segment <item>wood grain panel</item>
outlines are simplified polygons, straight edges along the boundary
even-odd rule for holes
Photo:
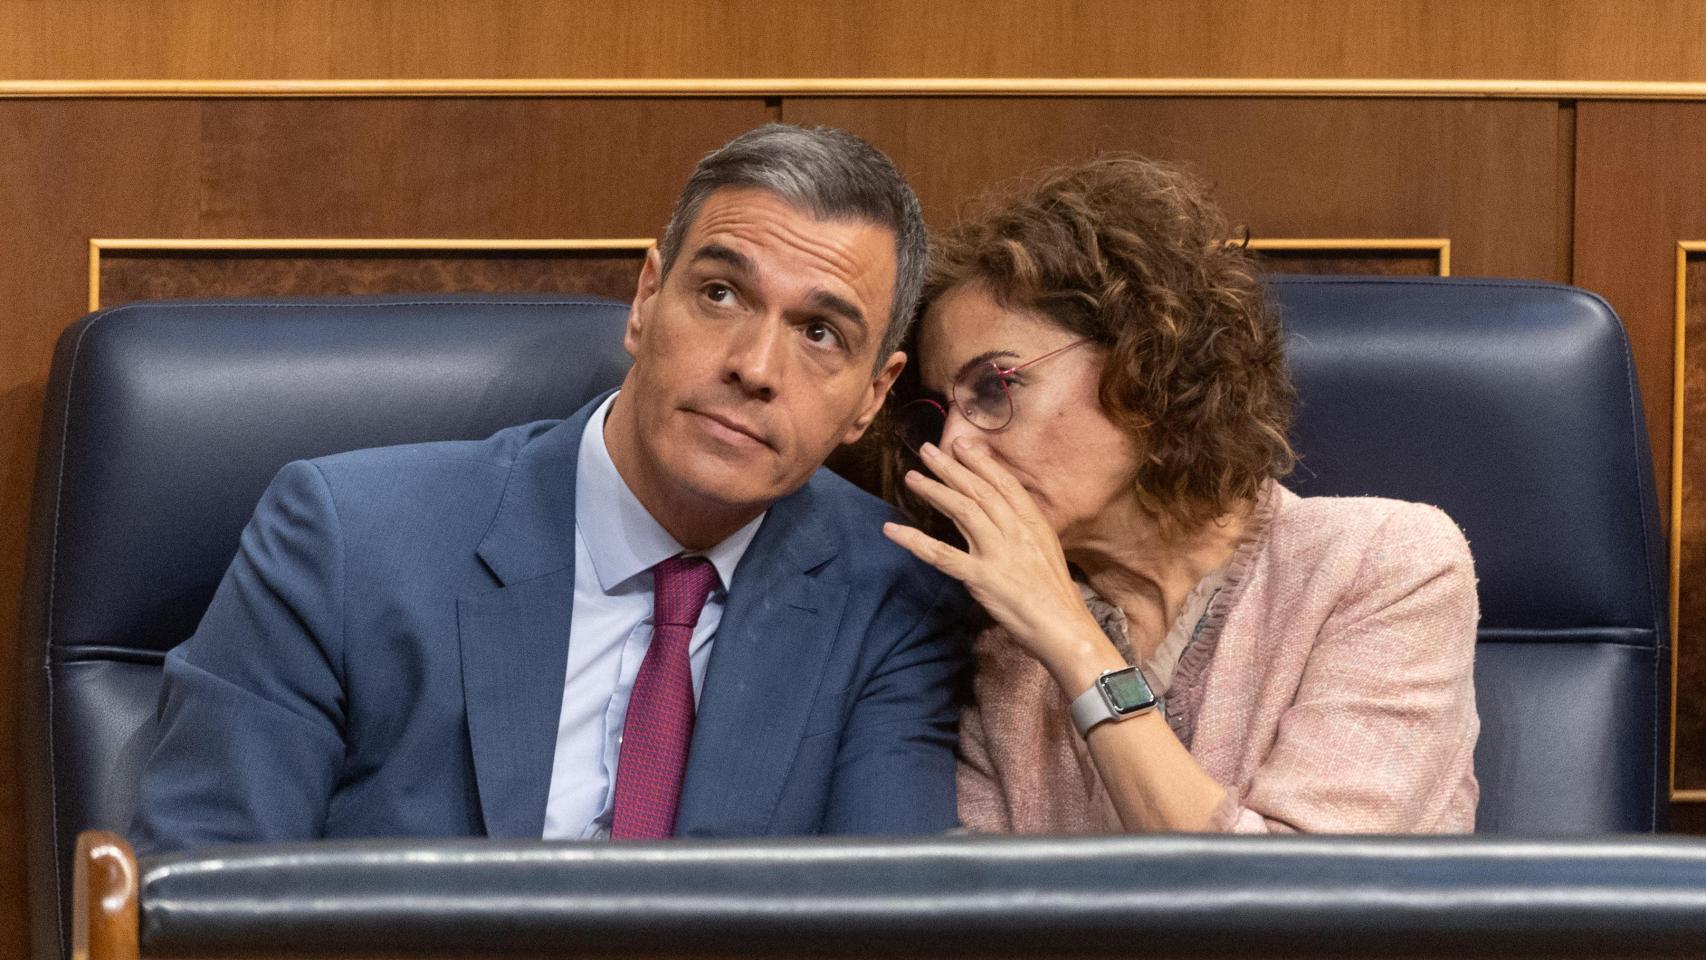
[[[100,258],[100,303],[103,308],[137,300],[185,297],[277,296],[331,296],[351,294],[462,292],[541,293],[587,293],[627,300],[633,296],[645,252],[622,255],[502,251],[449,254],[441,252],[334,251],[285,254],[214,250],[202,252],[125,252]]]
[[[1257,237],[1450,237],[1453,273],[1566,280],[1569,248],[1558,226],[1568,211],[1568,191],[1560,182],[1560,107],[1552,103],[1418,100],[1361,101],[1272,99],[1119,99],[871,98],[867,99],[787,99],[782,113],[789,122],[833,124],[864,135],[893,156],[912,179],[932,223],[952,220],[968,200],[992,184],[1027,174],[1044,165],[1080,159],[1108,150],[1134,150],[1154,157],[1185,161],[1209,178],[1228,213]]]
[[[171,235],[193,227],[197,192],[188,173],[194,170],[198,114],[188,105],[101,102],[80,104],[0,104],[0,302],[7,306],[0,314],[0,599],[0,703],[18,704],[20,652],[17,643],[28,509],[47,368],[58,331],[84,311],[88,224],[99,222],[122,234],[146,223]],[[0,956],[24,957],[27,941],[21,783],[17,775],[0,776]],[[16,709],[0,709],[0,741],[8,752],[0,761],[8,771],[19,771]]]
[[[789,0],[505,0],[292,0],[280,4],[215,0],[0,0],[0,79],[176,78],[705,77],[1418,77],[1706,81],[1706,14],[1692,0],[1500,0],[1494,3],[1430,0],[936,0],[830,0],[806,5]]]
[[[1671,386],[1674,354],[1675,256],[1677,241],[1706,237],[1706,193],[1699,188],[1706,174],[1706,105],[1608,102],[1577,105],[1577,176],[1575,206],[1574,282],[1604,296],[1624,321],[1636,359],[1662,505],[1668,515],[1671,463]]]
[[[1672,643],[1676,659],[1675,790],[1706,794],[1706,434],[1701,433],[1706,427],[1706,253],[1687,256],[1682,268],[1682,319],[1686,326],[1682,396],[1684,432],[1680,446],[1681,512],[1674,520],[1681,526],[1677,558],[1677,635]]]
[[[201,104],[199,230],[217,236],[445,236],[586,237],[651,236],[661,231],[680,183],[699,157],[739,131],[767,120],[759,101],[468,99],[429,100],[213,101]]]
[[[88,305],[88,243],[91,237],[646,237],[659,233],[682,181],[699,155],[771,115],[760,100],[422,100],[407,101],[133,100],[0,101],[0,332],[0,704],[18,702],[18,619],[28,508],[45,383],[54,340]],[[27,944],[20,786],[17,776],[0,776],[0,957],[25,956]],[[16,713],[0,709],[0,768],[16,771]]]
[[[1668,832],[1677,834],[1706,835],[1706,804],[1673,804],[1669,812]]]
[[[0,359],[0,700],[17,701],[17,604],[42,395],[53,338],[86,307],[89,237],[612,237],[655,235],[692,160],[732,134],[771,117],[840,124],[873,138],[913,176],[933,222],[943,222],[987,184],[1103,149],[1132,149],[1191,162],[1213,180],[1226,207],[1257,236],[1451,237],[1453,273],[1570,279],[1608,295],[1630,327],[1662,484],[1668,480],[1675,241],[1706,236],[1706,105],[1412,100],[973,98],[617,100],[480,99],[0,101]],[[64,76],[403,76],[437,62],[425,75],[693,75],[874,73],[992,75],[1056,71],[1273,73],[1274,62],[1321,70],[1330,60],[1264,3],[1148,4],[1062,3],[1044,25],[1044,5],[956,0],[922,8],[879,0],[855,15],[775,4],[585,4],[572,32],[557,5],[493,0],[509,57],[494,59],[498,27],[466,22],[472,6],[444,2],[243,4],[90,2],[34,5],[1,0],[0,73],[62,70]],[[497,265],[443,257],[131,257],[110,263],[108,295],[382,289],[395,285],[570,284],[528,257]],[[1582,5],[1519,4],[1446,17],[1457,34],[1429,34],[1438,5],[1294,3],[1295,19],[1327,35],[1326,19],[1386,41],[1344,44],[1342,63],[1412,75],[1451,59],[1462,76],[1495,75],[1464,46],[1473,29],[1520,22],[1546,35],[1522,40],[1505,60],[1538,77],[1581,66],[1577,54],[1540,55],[1552,36],[1604,18]],[[0,956],[23,956],[26,932],[18,781],[0,776]],[[1432,258],[1339,254],[1337,263],[1288,250],[1276,267],[1433,272]],[[1631,78],[1695,56],[1661,39],[1649,48],[1609,32],[1599,48],[1627,54]],[[1099,50],[1105,34],[1131,42],[1129,63]],[[16,739],[15,715],[0,710],[0,743]],[[1680,16],[1677,4],[1657,4],[1655,16]],[[888,16],[909,30],[873,30]],[[1690,672],[1687,696],[1706,685]]]
[[[1696,436],[1706,420],[1706,352],[1698,265],[1690,267],[1693,282],[1684,290],[1690,324],[1683,396],[1673,398],[1675,328],[1678,305],[1677,242],[1706,238],[1706,132],[1706,104],[1582,103],[1577,108],[1577,179],[1575,205],[1575,282],[1604,296],[1623,318],[1635,357],[1653,449],[1661,506],[1669,521],[1673,475],[1672,402],[1683,403],[1690,437]],[[1700,443],[1683,445],[1682,517],[1684,550],[1677,565],[1680,589],[1674,613],[1677,629],[1673,640],[1678,679],[1675,784],[1682,789],[1706,787],[1706,593],[1702,592],[1700,520],[1706,519],[1706,476],[1702,475]],[[1704,823],[1696,812],[1673,805],[1679,825]]]
[[[1350,274],[1380,276],[1439,276],[1440,272],[1438,256],[1418,255],[1412,252],[1338,250],[1334,251],[1258,251],[1256,255],[1263,270],[1269,273],[1310,274]]]

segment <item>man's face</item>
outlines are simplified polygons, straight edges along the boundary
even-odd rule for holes
[[[819,220],[765,190],[726,187],[707,196],[665,279],[656,249],[647,256],[626,330],[625,346],[635,360],[618,403],[624,430],[606,430],[613,456],[630,486],[653,513],[749,518],[802,485],[837,445],[858,440],[878,410],[905,357],[897,352],[878,365],[876,354],[887,328],[896,273],[894,232],[860,220]]]

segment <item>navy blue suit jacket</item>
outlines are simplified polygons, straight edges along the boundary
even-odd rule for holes
[[[486,439],[366,450],[289,464],[274,479],[241,537],[239,549],[196,633],[167,656],[159,712],[159,740],[144,775],[133,838],[142,851],[162,851],[211,843],[378,836],[483,836],[536,839],[542,832],[561,704],[574,594],[574,480],[580,437],[596,401],[566,421],[515,426]],[[678,836],[931,832],[954,826],[955,685],[963,662],[963,591],[882,538],[886,506],[822,469],[800,491],[775,502],[735,572],[705,678],[678,815]]]

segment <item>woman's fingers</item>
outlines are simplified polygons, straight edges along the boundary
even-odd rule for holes
[[[977,501],[954,489],[917,471],[908,471],[904,479],[909,489],[951,520],[970,544],[975,545],[992,531],[991,521],[984,509]]]
[[[883,526],[883,532],[891,541],[907,550],[919,559],[947,575],[963,582],[969,573],[972,558],[966,553],[927,535],[915,528],[887,521]]]
[[[1034,500],[1011,473],[994,458],[982,444],[959,438],[954,441],[954,453],[959,465],[977,478],[980,483],[998,497],[1002,504],[1019,517],[1028,521],[1042,519]]]
[[[963,495],[978,503],[992,520],[999,522],[1008,511],[1009,507],[1005,497],[982,476],[967,467],[961,455],[967,444],[962,440],[954,443],[954,453],[946,452],[927,442],[920,451],[925,464],[946,484]]]

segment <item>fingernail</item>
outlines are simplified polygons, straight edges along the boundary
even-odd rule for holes
[[[936,456],[940,454],[939,448],[934,444],[930,442],[925,442],[920,449],[921,454],[925,456]]]
[[[922,476],[917,470],[908,470],[904,478],[906,482],[911,483],[921,480]]]

